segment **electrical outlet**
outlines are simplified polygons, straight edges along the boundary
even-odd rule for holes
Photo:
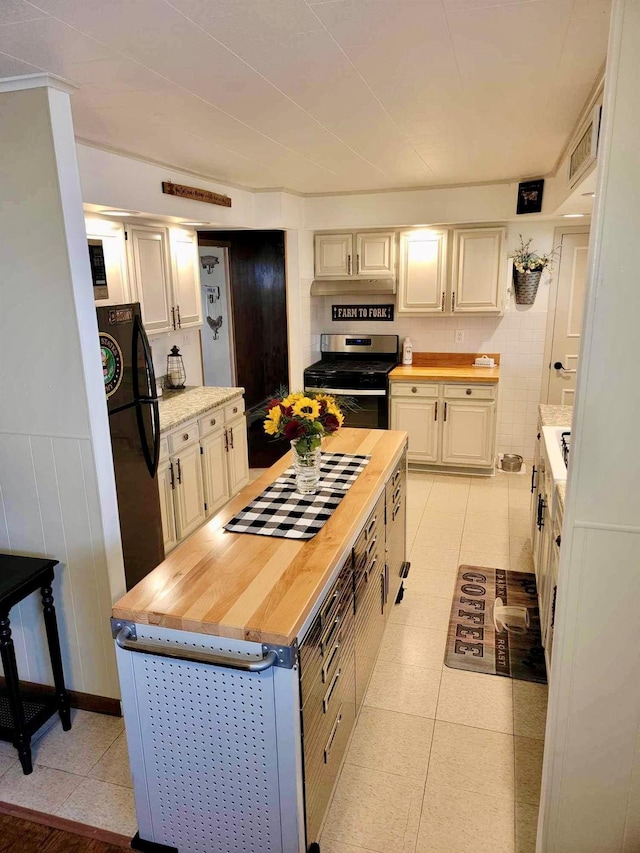
[[[455,333],[455,343],[464,343],[464,330],[456,330]]]

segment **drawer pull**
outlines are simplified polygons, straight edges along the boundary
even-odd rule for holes
[[[324,749],[324,763],[327,764],[332,747],[340,724],[342,719],[341,713],[339,713],[335,721],[331,731],[330,736]]]
[[[178,484],[182,484],[181,464],[179,459],[176,460],[177,472],[177,480]]]
[[[377,543],[377,536],[375,536],[371,541],[367,547],[366,551],[366,555],[365,559],[368,560]]]
[[[213,417],[210,421],[210,425],[213,426],[217,425],[216,424],[216,419],[214,418]]]
[[[341,637],[339,636],[326,664],[322,668],[321,674],[322,684],[327,683],[330,677],[329,673],[331,672],[332,665],[338,661],[337,654],[339,650],[341,641]]]
[[[238,412],[238,408],[237,406],[233,408],[233,414],[237,413]]]
[[[172,490],[175,490],[175,481],[173,463],[170,463],[169,467],[170,481],[170,486]]]
[[[400,468],[399,467],[393,475],[392,482],[393,486],[395,486],[397,482],[400,477],[402,472]]]
[[[402,490],[402,486],[400,483],[396,489],[393,494],[392,503],[397,503],[398,498],[400,495]]]
[[[331,699],[340,677],[341,673],[341,668],[338,668],[333,678],[329,688],[323,700],[323,713],[327,713]]]
[[[438,401],[435,401],[434,410],[434,421],[437,421],[438,415]]]
[[[334,621],[330,624],[328,629],[321,640],[320,649],[322,656],[324,656],[326,651],[331,645],[331,643],[340,624],[340,616],[336,615]]]
[[[412,393],[417,393],[417,387],[415,386],[414,385],[411,389]]]
[[[400,500],[394,507],[392,513],[392,521],[396,521],[395,520],[402,507],[402,503]]]
[[[378,518],[377,520],[377,515],[374,515],[371,520],[367,528],[365,536],[367,540],[368,539],[376,525]]]
[[[189,437],[189,433],[184,433],[183,436],[183,441],[188,441]]]
[[[467,395],[471,395],[472,393],[472,389],[467,387],[466,392]]]
[[[444,407],[444,417],[443,419],[445,423],[447,420],[447,403],[445,400]]]
[[[338,601],[341,589],[339,583],[334,586],[334,590],[330,593],[327,601],[320,611],[320,616],[321,624],[330,621],[330,616],[334,608]]]

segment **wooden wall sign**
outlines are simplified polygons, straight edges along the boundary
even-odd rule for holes
[[[203,189],[162,181],[162,191],[166,194],[231,208],[232,204],[232,199],[228,196]]]
[[[394,317],[394,304],[387,304],[385,305],[332,305],[332,321],[339,321],[348,320],[351,321],[393,321]]]

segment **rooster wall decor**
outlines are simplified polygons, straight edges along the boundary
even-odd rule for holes
[[[223,324],[223,317],[218,315],[218,319],[214,319],[207,315],[206,319],[209,326],[213,332],[213,339],[216,340],[219,338],[219,331]]]

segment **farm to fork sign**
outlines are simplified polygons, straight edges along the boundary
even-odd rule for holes
[[[185,185],[175,184],[169,181],[168,182],[162,181],[162,191],[166,194],[231,208],[232,204],[231,197],[202,189]]]

